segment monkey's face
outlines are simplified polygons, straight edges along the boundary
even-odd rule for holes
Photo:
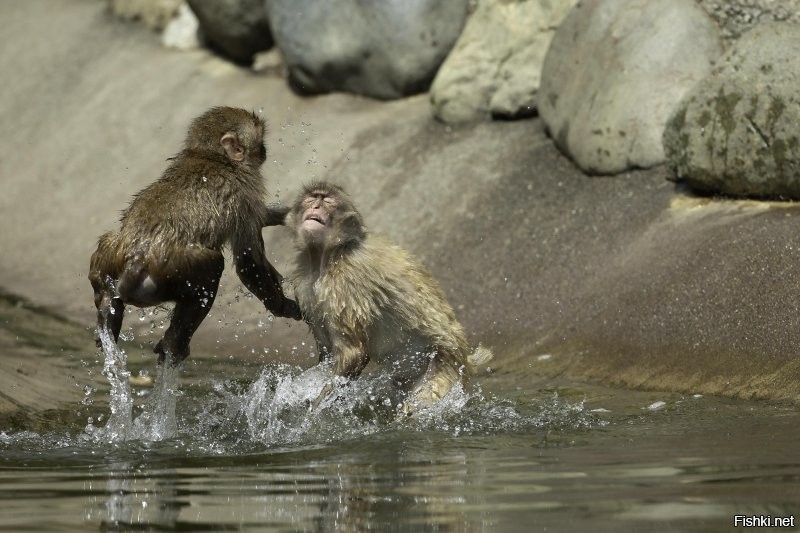
[[[255,168],[259,167],[265,162],[267,153],[264,137],[264,128],[263,123],[254,120],[252,123],[245,123],[242,127],[241,139],[246,151],[246,160],[249,165]]]
[[[298,231],[304,238],[306,242],[323,244],[329,235],[338,205],[338,198],[327,191],[312,191],[306,194],[300,203],[299,208],[299,222]]]

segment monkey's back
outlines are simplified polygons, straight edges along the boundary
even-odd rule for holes
[[[148,241],[148,246],[169,248],[175,246],[198,245],[217,250],[221,249],[226,239],[240,231],[240,227],[253,226],[249,222],[257,218],[263,205],[264,188],[262,176],[256,171],[249,173],[242,179],[242,171],[232,167],[229,163],[214,154],[206,155],[185,151],[178,155],[160,178],[136,194],[121,218],[120,234],[130,241]]]

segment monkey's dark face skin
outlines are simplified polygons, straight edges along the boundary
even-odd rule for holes
[[[305,234],[307,241],[320,243],[324,241],[330,230],[332,219],[339,203],[337,197],[324,191],[312,191],[305,197],[301,203],[300,230]]]
[[[289,224],[296,233],[298,248],[312,254],[317,264],[324,254],[327,258],[358,246],[364,242],[366,235],[363,220],[346,193],[338,186],[325,182],[317,182],[306,186],[293,205]]]

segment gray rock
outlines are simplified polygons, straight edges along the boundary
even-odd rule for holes
[[[706,13],[693,0],[581,0],[558,28],[545,59],[538,99],[539,112],[560,149],[572,158],[585,172],[602,174],[617,173],[633,167],[646,168],[663,162],[662,132],[668,117],[685,92],[708,73],[712,62],[722,51],[717,29]]]
[[[534,112],[542,65],[547,50],[555,30],[574,4],[576,0],[514,0],[483,0],[469,18],[459,39],[437,74],[430,91],[434,115],[446,123],[457,123],[488,118],[492,115],[506,117],[528,116]]]
[[[460,33],[466,16],[468,0],[328,0],[321,2],[306,0],[265,0],[275,42],[282,52],[289,70],[290,82],[299,92],[311,94],[338,91],[350,92],[382,99],[392,99],[427,90],[436,72]]]
[[[664,132],[664,146],[670,165],[678,176],[696,189],[733,195],[800,198],[800,78],[800,25],[770,22],[759,25],[746,34],[726,53],[710,76],[688,93],[670,120]]]
[[[198,18],[201,30],[208,44],[225,56],[240,64],[251,64],[256,53],[269,49],[273,43],[265,8],[262,0],[186,0]]]

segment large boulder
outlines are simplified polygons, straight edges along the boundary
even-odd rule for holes
[[[538,110],[559,147],[586,172],[604,174],[620,172],[630,168],[646,168],[664,162],[664,155],[661,138],[665,124],[675,106],[689,89],[709,72],[712,63],[722,52],[718,31],[706,13],[692,0],[580,0],[556,31],[544,63],[538,99]]]
[[[197,17],[206,42],[224,56],[242,64],[251,64],[256,53],[269,49],[273,43],[265,8],[262,0],[186,0]]]
[[[392,99],[427,90],[436,72],[460,33],[466,16],[468,0],[385,0],[366,2],[359,0],[328,0],[321,2],[290,0],[266,0],[267,12],[275,41],[286,61],[292,86],[300,92],[309,94],[342,91],[383,99]]]
[[[483,0],[468,20],[463,32],[437,74],[431,87],[431,99],[434,115],[446,123],[457,123],[488,118],[492,116],[515,117],[531,115],[535,110],[541,70],[545,55],[555,30],[574,4],[576,0],[558,0],[547,2],[540,0]]]
[[[684,99],[670,120],[664,132],[664,146],[670,165],[678,177],[698,190],[740,196],[800,198],[800,55],[800,25],[768,22],[758,26],[746,34],[727,52],[711,75],[696,86]]]

